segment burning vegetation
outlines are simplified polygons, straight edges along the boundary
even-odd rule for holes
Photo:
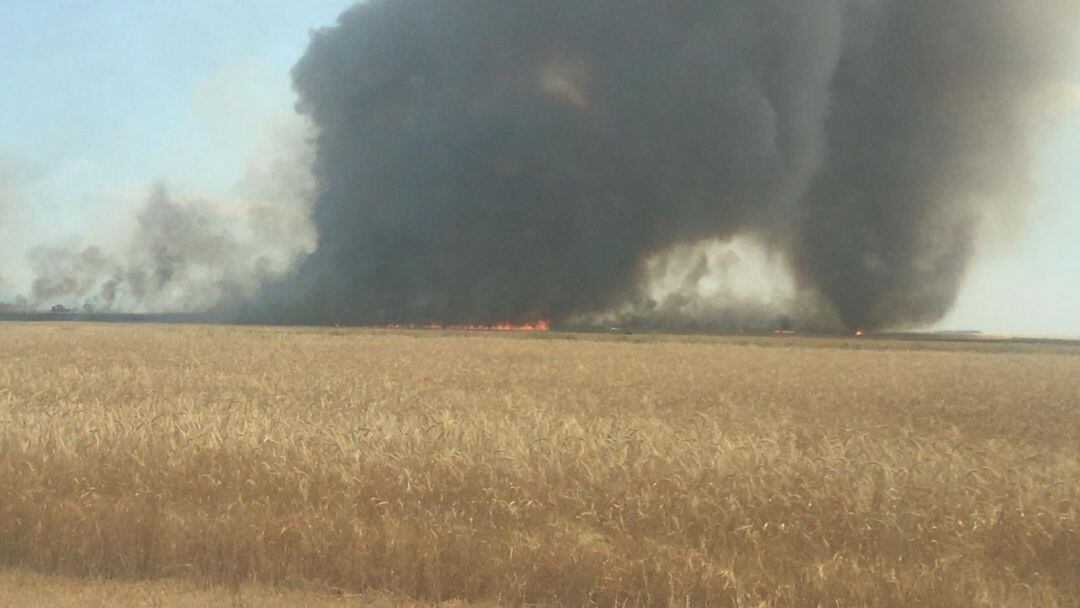
[[[982,218],[1024,200],[1032,137],[1029,115],[1065,72],[1080,1],[1052,0],[1036,9],[1007,0],[738,1],[552,0],[540,3],[370,0],[345,11],[335,26],[318,30],[293,73],[301,111],[317,126],[315,173],[322,193],[313,208],[320,246],[293,278],[268,289],[257,310],[264,320],[415,325],[434,318],[449,326],[475,322],[521,324],[537,317],[561,322],[629,307],[640,295],[646,261],[680,244],[752,234],[787,262],[800,293],[793,316],[805,317],[823,301],[821,326],[871,329],[932,323],[952,306]],[[711,308],[679,305],[680,315]],[[768,327],[771,309],[758,323]]]
[[[541,320],[534,323],[517,324],[506,322],[494,324],[449,324],[437,323],[415,324],[391,324],[380,327],[387,329],[417,329],[440,330],[473,331],[518,332],[546,332],[550,330],[551,326],[549,321]]]
[[[138,216],[128,250],[36,248],[29,259],[28,304],[36,310],[57,301],[102,311],[214,311],[218,318],[263,322],[367,325],[524,327],[543,319],[562,325],[593,317],[618,326],[649,318],[662,327],[769,330],[778,308],[686,291],[673,301],[649,307],[648,262],[684,246],[750,237],[783,263],[796,294],[782,306],[803,327],[848,331],[917,326],[936,322],[952,307],[984,219],[1032,198],[1027,191],[1035,119],[1041,104],[1069,74],[1080,0],[1045,0],[1037,8],[1012,0],[685,0],[549,0],[538,2],[431,0],[368,0],[346,10],[333,26],[317,30],[291,74],[300,112],[313,128],[313,159],[303,153],[301,186],[280,190],[306,202],[275,220],[262,203],[240,204],[251,216],[240,220],[201,200],[177,201],[158,188]],[[278,193],[252,191],[253,201],[276,200]]]

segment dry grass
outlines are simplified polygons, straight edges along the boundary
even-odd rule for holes
[[[139,581],[160,579],[351,592],[379,591],[429,602],[453,598],[509,604],[755,606],[1074,606],[1080,602],[1080,351],[982,352],[916,350],[910,344],[749,340],[642,341],[537,339],[533,336],[480,336],[246,328],[0,324],[0,565],[68,575]]]
[[[253,585],[244,585],[228,588],[208,586],[185,580],[159,580],[135,582],[48,576],[21,571],[0,572],[0,607],[9,608],[292,608],[299,606],[306,608],[420,608],[423,604],[380,593],[350,594],[330,594]],[[439,608],[467,608],[475,605],[448,601]]]

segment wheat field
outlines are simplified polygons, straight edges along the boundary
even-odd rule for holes
[[[0,600],[22,597],[16,588],[87,589],[85,585],[216,590],[260,589],[246,605],[359,605],[403,604],[609,606],[1038,606],[1075,608],[1080,602],[1080,348],[819,339],[477,334],[449,332],[71,324],[0,324]]]

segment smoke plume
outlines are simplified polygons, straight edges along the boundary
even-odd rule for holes
[[[698,0],[668,3],[642,0],[370,0],[344,12],[336,26],[317,31],[293,74],[301,110],[319,129],[314,170],[321,192],[312,212],[320,243],[296,276],[264,293],[265,317],[321,322],[482,322],[569,318],[613,309],[639,298],[647,259],[679,245],[751,233],[788,260],[800,290],[830,302],[844,324],[883,327],[932,322],[946,313],[956,296],[982,218],[1024,200],[1034,104],[1059,81],[1078,10],[1075,0],[1050,0],[1034,5],[1005,0]]]
[[[283,280],[314,247],[316,237],[309,218],[316,187],[309,172],[312,161],[309,126],[296,116],[286,120],[255,112],[262,121],[249,137],[257,141],[243,176],[213,199],[176,194],[161,184],[148,189],[149,193],[125,212],[125,199],[93,201],[109,216],[107,238],[90,234],[64,236],[48,235],[14,213],[16,209],[48,208],[40,195],[19,197],[5,212],[4,163],[0,162],[0,291],[9,301],[0,301],[0,312],[31,312],[47,310],[55,306],[79,312],[112,313],[214,313],[203,318],[216,321],[236,319],[245,302],[255,297],[264,284]],[[6,283],[2,281],[5,266],[15,271]]]
[[[303,216],[289,213],[290,209],[271,205],[257,205],[246,208],[244,217],[228,217],[221,208],[203,200],[175,200],[163,186],[156,186],[137,215],[135,226],[119,251],[109,252],[101,245],[50,244],[34,247],[27,256],[34,277],[30,293],[21,306],[34,311],[55,303],[89,312],[198,312],[225,309],[253,296],[264,282],[279,279],[292,268],[308,237],[296,228],[304,226]]]
[[[12,211],[17,203],[17,190],[16,167],[19,163],[15,160],[0,153],[0,234],[12,224]],[[6,242],[0,241],[0,290],[7,286],[7,274],[10,264],[9,260],[10,252]],[[5,304],[0,301],[0,311],[4,310]]]
[[[790,255],[801,278],[827,295],[846,323],[873,326],[936,322],[951,308],[969,260],[981,217],[1023,203],[1028,190],[1026,166],[1031,155],[1035,104],[1047,102],[1065,70],[1077,13],[1077,2],[1053,0],[1035,6],[1004,0],[908,0],[861,11],[858,30],[851,33],[832,85],[832,108],[827,118],[828,160],[802,202],[802,220]]]
[[[616,308],[599,313],[580,315],[567,321],[569,325],[618,326],[627,331],[642,329],[682,332],[763,332],[782,328],[816,331],[835,331],[837,321],[821,306],[821,302],[805,296],[799,297],[781,260],[757,247],[751,239],[739,237],[727,243],[705,242],[694,245],[681,245],[647,260],[638,295]]]
[[[0,171],[0,228],[7,220],[7,209],[10,203],[12,197],[7,177],[1,169]],[[0,251],[0,287],[4,282],[4,271],[6,270],[2,253]]]

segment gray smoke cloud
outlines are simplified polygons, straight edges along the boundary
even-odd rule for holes
[[[12,212],[17,204],[20,167],[19,160],[0,153],[0,232],[13,224]],[[0,290],[7,286],[7,273],[11,265],[10,258],[10,249],[5,242],[0,241]],[[13,306],[0,301],[0,311]]]
[[[0,226],[7,221],[7,210],[13,197],[8,177],[0,167]],[[0,252],[0,287],[4,282],[5,260],[3,259],[2,252]]]
[[[0,291],[0,312],[43,312],[57,305],[78,312],[113,313],[192,313],[184,317],[217,321],[237,319],[245,303],[257,295],[263,284],[281,280],[297,267],[301,259],[315,248],[315,232],[308,216],[316,188],[309,170],[313,159],[309,126],[296,116],[283,120],[274,114],[259,122],[250,136],[258,141],[244,175],[213,199],[173,193],[163,183],[148,189],[148,194],[125,211],[124,199],[94,201],[110,218],[107,234],[45,235],[16,213],[44,203],[40,195],[15,198],[16,188],[5,189],[5,166],[16,167],[7,173],[17,176],[18,163],[0,163]],[[10,269],[12,278],[3,283],[5,268]],[[201,318],[193,313],[213,313]]]
[[[847,326],[887,327],[930,322],[942,316],[954,301],[982,216],[1022,202],[1032,138],[1028,117],[1039,96],[1060,78],[1078,12],[1075,0],[1050,0],[1036,5],[1006,0],[691,0],[670,3],[639,0],[370,0],[345,12],[334,27],[318,30],[293,73],[300,109],[318,128],[314,173],[322,192],[312,211],[320,245],[293,279],[266,290],[261,316],[282,320],[371,323],[441,321],[455,323],[564,319],[618,308],[638,298],[647,259],[674,246],[750,233],[787,258],[801,290],[823,298]]]
[[[20,307],[34,311],[56,304],[88,312],[197,312],[226,310],[253,296],[264,282],[279,279],[295,266],[304,246],[304,217],[291,208],[266,204],[248,207],[241,217],[229,217],[218,207],[205,200],[176,200],[163,185],[155,187],[138,213],[134,228],[119,251],[108,252],[102,246],[44,245],[33,248],[27,256],[34,277],[29,297],[24,297]]]
[[[6,208],[8,204],[8,200],[9,196],[6,190],[5,185],[1,180],[0,182],[0,224],[5,223]],[[3,252],[0,252],[0,289],[4,286],[6,282],[5,276],[6,268],[6,261],[3,257]]]

